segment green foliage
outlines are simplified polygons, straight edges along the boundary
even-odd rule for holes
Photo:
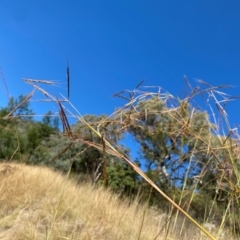
[[[3,108],[1,108],[0,111],[0,124],[1,128],[5,127],[9,124],[12,122],[9,120],[3,119],[4,117],[8,115],[9,111],[9,109],[5,107]]]
[[[58,116],[54,116],[53,118],[53,114],[52,111],[48,111],[44,116],[42,120],[42,124],[45,126],[47,126],[51,128],[52,130],[52,128],[57,130],[59,127],[59,118]]]
[[[7,108],[9,112],[15,109],[14,114],[14,115],[23,118],[21,119],[32,120],[32,115],[34,114],[32,110],[30,109],[30,105],[29,101],[25,101],[26,97],[25,95],[20,95],[17,99],[12,97],[10,99],[8,103],[8,104]]]
[[[25,153],[27,149],[26,141],[26,137],[23,135],[19,135],[19,127],[18,129],[19,124],[18,120],[13,118],[8,119],[4,119],[10,112],[10,111],[9,107],[4,107],[0,109],[0,158],[5,160],[16,159],[21,159],[21,154]],[[26,111],[26,106],[24,106],[24,107]],[[13,99],[10,100],[13,101]],[[16,104],[18,103],[17,101]]]
[[[207,147],[204,141],[205,139],[207,143],[212,136],[211,130],[214,126],[209,123],[208,116],[205,112],[193,111],[190,105],[184,102],[179,102],[178,106],[174,107],[170,107],[164,103],[160,98],[153,98],[140,102],[136,107],[138,115],[134,116],[136,120],[131,125],[128,130],[140,144],[141,148],[142,158],[146,159],[147,163],[147,170],[159,168],[165,166],[173,182],[182,185],[186,175],[185,169],[190,169],[188,173],[190,177],[198,174],[202,167],[202,164],[206,163]]]
[[[42,122],[34,122],[31,116],[33,113],[30,107],[29,101],[25,101],[26,96],[20,95],[17,99],[11,98],[10,99],[7,107],[0,108],[0,139],[1,143],[0,148],[0,158],[4,160],[18,160],[22,159],[22,155],[29,155],[30,158],[34,152],[43,140],[48,138],[52,134],[58,131],[48,123],[44,117]],[[4,118],[14,109],[16,110],[8,118]],[[51,122],[52,118],[47,119]]]
[[[28,130],[27,137],[28,141],[28,145],[29,153],[32,154],[37,147],[41,142],[42,141],[42,137],[38,127],[35,125],[34,125]]]
[[[229,164],[229,150],[226,146],[226,138],[217,136],[214,132],[215,126],[209,120],[207,113],[194,109],[187,101],[176,101],[172,105],[158,98],[154,97],[143,101],[139,101],[134,109],[125,109],[121,117],[126,127],[122,127],[122,122],[104,115],[99,116],[89,115],[84,116],[85,121],[94,129],[100,132],[112,145],[119,145],[119,141],[126,132],[132,134],[140,146],[140,152],[143,168],[148,177],[154,181],[162,190],[196,218],[202,220],[215,218],[219,221],[227,205],[216,203],[216,195],[215,191],[216,185],[220,178],[219,173],[219,164],[223,168]],[[49,110],[40,121],[35,121],[27,115],[32,115],[28,101],[19,106],[25,97],[21,95],[17,100],[11,98],[8,106],[0,109],[0,159],[5,160],[18,160],[23,159],[29,164],[45,165],[66,173],[71,168],[73,174],[83,176],[95,183],[100,175],[99,184],[102,184],[102,179],[104,152],[101,138],[84,123],[78,122],[70,127],[75,140],[70,140],[59,131],[59,117],[53,117],[53,113]],[[137,173],[121,160],[105,152],[107,163],[107,179],[108,187],[121,196],[134,196],[138,193],[143,201],[147,201],[152,205],[156,205],[164,209],[169,209],[169,203],[164,199],[136,174]],[[239,176],[235,175],[229,182],[228,176],[222,177],[225,183],[230,183],[228,188],[223,195],[226,199],[234,195],[232,199],[237,198],[240,192],[233,193],[231,186],[236,183]],[[19,105],[14,114],[17,118],[2,119]],[[228,207],[231,211],[238,205],[238,201],[234,200]],[[122,145],[121,152],[128,156],[131,151]],[[194,177],[201,175],[205,184],[201,185]],[[238,160],[233,153],[232,160]],[[237,170],[240,164],[235,164]],[[164,166],[167,172],[162,171]],[[214,148],[214,154],[210,151]]]
[[[114,191],[121,194],[129,195],[136,194],[138,186],[139,180],[135,171],[134,171],[127,165],[119,161],[115,161],[113,165],[112,163],[107,169],[108,175],[108,186]]]

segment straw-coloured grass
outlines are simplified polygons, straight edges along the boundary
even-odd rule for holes
[[[4,240],[39,239],[102,239],[106,240],[119,239],[207,239],[201,235],[200,230],[189,223],[186,228],[182,237],[178,236],[177,228],[165,238],[166,234],[164,226],[167,222],[166,215],[159,215],[155,210],[150,210],[145,206],[139,205],[136,201],[131,204],[123,200],[120,201],[117,196],[104,189],[94,189],[88,184],[77,185],[73,180],[69,180],[65,176],[46,168],[16,164],[9,164],[5,163],[0,165],[0,203],[1,207],[0,230],[0,239]]]
[[[233,221],[233,233],[237,236],[237,226],[239,221],[234,211],[236,202],[239,206],[239,170],[237,166],[238,158],[234,148],[239,149],[239,137],[235,130],[231,128],[225,108],[225,104],[235,98],[228,95],[220,90],[229,86],[212,86],[202,81],[197,82],[202,86],[193,88],[186,79],[190,92],[183,100],[176,97],[158,87],[158,92],[146,92],[138,89],[142,82],[132,91],[123,91],[115,95],[128,101],[123,107],[115,111],[108,117],[95,125],[88,123],[73,105],[65,98],[59,99],[43,89],[40,85],[52,85],[54,82],[29,79],[23,79],[35,89],[29,94],[23,102],[33,98],[34,92],[40,92],[46,97],[46,101],[55,102],[59,109],[59,114],[63,127],[63,134],[68,137],[72,144],[80,142],[98,149],[103,153],[103,170],[102,175],[105,184],[107,182],[106,165],[106,153],[114,156],[126,163],[148,183],[150,188],[154,189],[171,204],[173,208],[177,209],[177,213],[183,214],[190,224],[195,225],[199,230],[190,231],[191,227],[181,231],[183,238],[200,239],[200,235],[194,231],[199,231],[210,239],[219,239],[220,232],[224,231],[224,226],[229,214]],[[184,160],[188,159],[192,160],[193,156],[199,154],[205,154],[207,161],[202,168],[195,186],[197,190],[201,189],[197,186],[212,169],[217,173],[224,172],[221,176],[216,175],[216,180],[219,188],[216,193],[228,192],[228,205],[222,218],[222,222],[218,232],[217,237],[203,226],[186,211],[180,207],[181,199],[178,204],[160,188],[127,156],[123,152],[112,138],[106,127],[116,123],[118,127],[115,132],[116,138],[132,129],[143,130],[143,125],[142,119],[146,119],[152,115],[167,116],[171,123],[165,133],[172,142],[172,147],[181,139],[180,149],[183,150],[185,143],[185,139],[193,139],[194,143],[190,152],[184,158],[180,152],[179,165]],[[24,235],[23,239],[39,239],[36,235],[39,225],[43,228],[40,232],[45,239],[150,239],[161,239],[160,237],[175,235],[179,239],[177,228],[171,234],[171,227],[167,226],[168,235],[163,234],[153,221],[154,217],[141,211],[145,208],[132,205],[129,210],[125,202],[117,200],[112,195],[104,196],[103,201],[99,200],[101,194],[110,194],[105,191],[94,190],[89,186],[77,187],[68,181],[65,186],[64,178],[55,186],[56,179],[59,179],[59,175],[53,180],[54,184],[49,184],[47,177],[45,188],[40,195],[45,197],[48,192],[52,194],[48,197],[46,210],[44,214],[44,224],[38,216],[35,221],[25,222],[25,227],[29,225],[33,235],[29,237]],[[195,114],[199,112],[194,99],[200,96],[207,97],[206,103],[213,119],[213,123],[208,119],[204,125],[195,124]],[[87,140],[80,134],[73,132],[68,120],[69,116],[74,118],[101,140],[101,143]],[[147,100],[154,101],[159,99],[163,107],[158,111],[145,108],[143,112],[137,106]],[[31,204],[21,205],[24,201],[17,200],[17,206],[21,206],[16,219],[21,218],[23,212],[31,206]],[[85,203],[90,203],[88,213],[82,214],[81,209]],[[29,193],[24,199],[34,201],[36,193]],[[21,182],[28,184],[35,180],[25,181],[25,174],[21,173]],[[72,230],[79,220],[82,224],[79,231]],[[74,222],[70,227],[71,231],[66,230],[64,226],[70,224],[73,216]],[[156,132],[158,128],[148,128],[150,136]],[[11,118],[12,114],[22,103],[7,115],[4,119]],[[187,181],[187,174],[183,183],[183,190],[185,189]],[[227,188],[221,186],[224,179]],[[196,191],[192,191],[191,202]],[[55,191],[47,189],[52,186]],[[80,199],[80,195],[88,197]],[[189,231],[196,233],[188,235]],[[213,102],[214,109],[209,102]],[[67,223],[61,219],[68,219]],[[225,170],[225,165],[230,166]],[[230,169],[232,174],[227,174]],[[86,213],[87,206],[83,209]],[[177,222],[175,217],[174,226]],[[219,197],[220,202],[223,197]],[[68,103],[68,109],[65,104]],[[93,212],[94,216],[90,217]]]

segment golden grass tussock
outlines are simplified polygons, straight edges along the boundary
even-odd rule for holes
[[[181,219],[176,228],[171,232],[171,226],[169,234],[165,225],[167,221],[166,215],[161,215],[154,210],[151,210],[145,206],[138,204],[137,200],[130,204],[125,200],[120,200],[118,196],[102,188],[94,188],[90,185],[85,183],[81,184],[77,184],[74,180],[69,180],[66,175],[62,175],[45,167],[29,166],[21,164],[3,163],[0,166],[0,204],[1,210],[0,215],[0,239],[5,240],[33,240],[46,239],[50,240],[65,239],[100,239],[104,240],[127,239],[152,239],[207,239],[197,228],[190,223],[185,226],[181,237],[178,235],[181,230]]]

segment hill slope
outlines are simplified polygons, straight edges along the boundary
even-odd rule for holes
[[[52,240],[59,239],[94,239],[111,240],[120,239],[124,240],[129,239],[164,239],[166,233],[162,229],[164,225],[164,221],[157,217],[155,212],[135,203],[129,205],[127,202],[121,201],[116,196],[105,190],[101,189],[94,189],[88,184],[79,185],[60,174],[46,168],[36,167],[17,164],[0,164],[0,205],[1,209],[0,226],[0,239],[4,240],[41,239],[47,239]],[[191,226],[184,230],[183,239],[200,239],[199,231]],[[180,239],[176,230],[174,236],[170,239]]]

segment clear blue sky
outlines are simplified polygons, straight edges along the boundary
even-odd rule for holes
[[[11,94],[15,96],[28,93],[30,88],[21,81],[23,77],[28,78],[57,80],[62,87],[56,90],[66,95],[66,61],[69,60],[71,73],[71,101],[82,114],[89,113],[110,113],[123,102],[112,97],[113,94],[124,89],[133,89],[142,79],[146,79],[145,85],[159,85],[174,94],[180,94],[184,86],[183,75],[185,74],[192,83],[196,77],[214,85],[225,84],[231,84],[239,87],[229,91],[234,95],[240,95],[240,0],[191,0],[187,1],[171,0],[167,1],[155,0],[150,1],[136,0],[49,0],[2,0],[0,18],[0,65],[4,73]],[[232,124],[240,124],[239,104],[233,102],[228,109]],[[1,105],[5,104],[6,99],[1,81]],[[53,106],[44,105],[38,112],[43,113]]]

